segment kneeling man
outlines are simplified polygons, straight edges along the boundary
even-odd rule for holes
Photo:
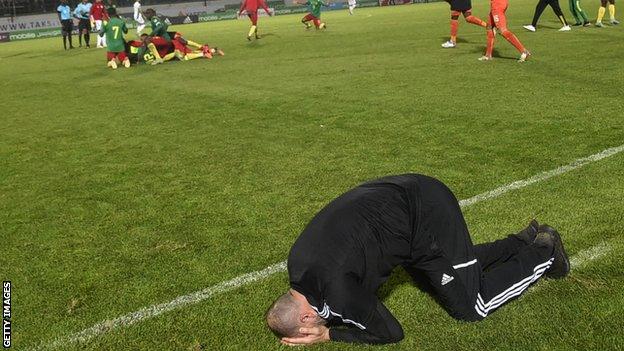
[[[473,245],[457,199],[445,185],[433,178],[415,173],[388,177],[365,183],[345,193],[330,203],[313,218],[293,245],[288,258],[288,269],[291,288],[274,302],[266,314],[267,325],[286,345],[309,344],[331,340],[358,343],[380,344],[398,342],[404,337],[401,325],[375,295],[376,291],[388,278],[395,267],[401,265],[419,282],[426,281],[439,302],[453,318],[468,321],[477,321],[518,296],[541,277],[562,278],[569,273],[570,265],[557,230],[533,221],[524,230],[495,242]]]

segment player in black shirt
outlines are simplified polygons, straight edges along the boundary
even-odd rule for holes
[[[541,277],[562,278],[568,274],[570,266],[559,235],[553,228],[533,221],[523,231],[491,243],[473,245],[457,200],[446,186],[434,178],[416,174],[386,177],[363,184],[345,193],[330,203],[313,218],[293,245],[288,258],[288,269],[291,289],[275,301],[266,314],[268,326],[286,345],[308,344],[330,340],[348,342],[377,344],[397,342],[403,338],[402,326],[374,294],[387,279],[395,267],[401,265],[418,281],[425,280],[442,306],[455,318],[468,321],[480,321],[498,307],[519,295]]]

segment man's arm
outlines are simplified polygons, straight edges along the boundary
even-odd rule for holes
[[[265,1],[264,0],[260,0],[260,3],[263,8],[267,14],[267,15],[271,16],[272,15]]]
[[[380,301],[374,293],[369,292],[360,285],[355,277],[348,275],[344,277],[335,279],[333,284],[327,290],[326,303],[328,308],[319,314],[323,318],[335,317],[343,321],[344,326],[330,328],[327,335],[329,340],[354,343],[381,344],[394,343],[403,339],[403,331],[401,325]],[[325,326],[313,328],[303,328],[311,330],[299,331],[305,336],[294,338],[282,338],[283,342],[290,345],[299,344],[307,344],[326,341],[324,333],[328,332]]]
[[[60,22],[61,20],[62,22],[61,13],[61,8],[60,4],[57,8],[57,14]]]
[[[244,9],[246,5],[246,1],[248,0],[243,0],[241,3],[241,5],[239,11],[239,15],[241,14]]]
[[[366,329],[361,329],[357,327],[339,328],[329,328],[329,334],[330,340],[353,343],[381,344],[394,343],[401,341],[404,336],[402,327],[390,312],[381,302],[376,299],[376,306],[372,316],[366,326]]]

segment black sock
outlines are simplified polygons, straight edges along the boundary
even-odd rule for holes
[[[70,48],[73,48],[72,40],[72,36],[73,35],[69,34],[68,35],[69,40]]]
[[[84,35],[86,45],[89,46],[90,46],[90,36],[89,32],[86,32]]]
[[[66,51],[67,47],[66,40],[66,35],[63,35],[63,42],[64,48]]]
[[[82,46],[82,37],[79,33],[78,40],[79,38],[79,46]]]

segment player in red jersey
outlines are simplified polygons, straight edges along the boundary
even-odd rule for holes
[[[95,30],[99,32],[101,30],[103,21],[107,21],[109,18],[106,8],[102,0],[95,0],[91,8],[90,13],[91,27],[97,29]],[[101,48],[106,47],[106,36],[101,36],[97,35],[97,48]]]
[[[251,42],[251,36],[255,34],[255,39],[260,39],[257,28],[258,12],[259,7],[263,8],[268,15],[273,16],[266,4],[265,0],[243,0],[240,7],[238,15],[239,16],[243,15],[242,14],[244,10],[252,24],[248,33],[247,38]]]
[[[522,62],[526,61],[531,54],[511,31],[508,30],[505,13],[508,6],[508,0],[490,0],[490,6],[491,6],[488,25],[487,26],[487,45],[485,54],[478,59],[481,61],[488,61],[492,59],[492,54],[495,40],[496,30],[500,31],[501,35],[517,49],[521,54],[521,55],[518,61]]]
[[[206,44],[203,45],[187,39],[183,37],[181,33],[177,32],[169,32],[169,34],[172,39],[172,43],[174,47],[174,51],[178,59],[183,60],[191,60],[196,58],[205,57],[211,59],[214,54],[221,56],[224,56],[224,52],[218,48],[212,48]]]
[[[476,16],[472,15],[472,11],[471,0],[446,0],[450,5],[451,9],[450,34],[450,40],[442,44],[443,48],[456,48],[456,41],[459,24],[458,20],[461,13],[467,22],[483,27],[487,27],[487,23]]]

